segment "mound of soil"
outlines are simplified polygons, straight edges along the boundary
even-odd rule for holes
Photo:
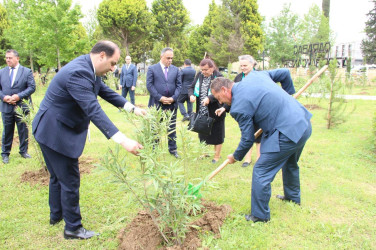
[[[310,110],[322,109],[319,105],[313,104],[307,104],[303,106]]]
[[[138,213],[138,214],[126,228],[121,230],[118,236],[119,241],[120,239],[119,249],[135,250],[144,249],[150,250],[159,248],[172,250],[173,249],[196,249],[201,247],[202,243],[199,237],[199,233],[206,231],[213,232],[218,239],[220,236],[220,229],[225,219],[232,210],[230,206],[224,205],[219,206],[212,202],[202,201],[203,207],[202,213],[204,213],[202,217],[190,224],[200,228],[198,229],[190,226],[185,239],[183,246],[175,246],[166,248],[160,245],[163,243],[163,239],[159,232],[157,227],[155,226],[149,213],[142,211]]]
[[[34,186],[35,184],[39,184],[45,186],[49,185],[49,180],[50,176],[48,171],[43,168],[40,169],[35,171],[25,171],[21,176],[21,181],[22,183],[27,182]],[[81,175],[84,174],[89,174],[94,167],[95,161],[93,158],[89,157],[82,157],[82,159],[79,159],[79,170]]]

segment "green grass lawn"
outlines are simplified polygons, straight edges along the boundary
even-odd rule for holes
[[[272,185],[272,197],[270,201],[271,219],[270,223],[249,223],[244,218],[244,214],[250,211],[252,165],[247,168],[241,168],[241,162],[228,166],[212,180],[212,185],[201,188],[204,198],[220,204],[229,204],[234,210],[222,226],[220,239],[216,239],[212,234],[202,234],[203,246],[213,249],[273,249],[278,248],[297,249],[376,249],[376,158],[372,146],[372,117],[376,105],[376,101],[348,101],[356,106],[355,112],[348,116],[348,121],[330,130],[326,130],[325,111],[327,104],[324,99],[317,104],[324,109],[312,110],[313,134],[307,143],[300,160],[300,167],[302,207],[276,200],[275,195],[283,193],[281,173],[277,175]],[[64,240],[63,235],[64,222],[54,226],[49,226],[48,187],[39,185],[33,186],[27,183],[21,183],[21,174],[28,170],[35,170],[39,168],[34,160],[25,160],[19,156],[17,147],[13,147],[9,165],[0,164],[0,249],[116,249],[118,245],[117,233],[130,222],[140,208],[132,195],[125,192],[106,170],[95,168],[92,172],[81,177],[80,202],[84,227],[99,232],[101,236],[86,241]],[[86,143],[83,158],[90,156],[98,163],[109,148],[113,148],[117,145],[111,140],[107,140],[95,126],[90,124],[91,141]],[[227,155],[234,151],[240,138],[240,131],[235,121],[229,115],[226,119],[226,136],[220,161],[224,161]],[[206,176],[220,164],[212,164],[210,157],[191,164],[188,168],[188,178],[194,182]],[[122,132],[130,137],[134,137],[134,131],[118,110],[101,100],[102,107]],[[131,167],[138,168],[138,159],[124,151]],[[39,90],[33,97],[34,103],[39,103],[45,90]],[[146,105],[148,98],[144,96],[136,96],[136,103]],[[182,118],[179,113],[177,129],[185,129],[186,124],[180,122]],[[313,99],[303,98],[299,101],[306,103],[316,103]],[[29,152],[33,156],[33,148]],[[198,137],[193,132],[191,136]]]

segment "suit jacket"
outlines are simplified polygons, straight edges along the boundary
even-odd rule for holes
[[[121,71],[120,78],[120,83],[122,86],[123,87],[130,87],[135,86],[136,88],[137,77],[138,75],[137,68],[134,64],[130,64],[130,65],[127,71],[126,66],[126,64],[124,64]]]
[[[284,68],[285,69],[278,69],[266,71],[272,79],[274,79],[275,82],[280,82],[282,87],[287,93],[291,95],[295,93],[295,89],[293,83],[290,72],[289,70]],[[244,77],[244,73],[240,73],[235,77],[234,82],[240,82]]]
[[[123,107],[127,100],[112,90],[102,82],[100,77],[95,77],[92,62],[89,55],[84,55],[75,59],[63,67],[56,75],[51,82],[41,103],[38,111],[32,123],[33,133],[38,142],[68,157],[77,158],[81,155],[85,144],[89,123],[91,120],[108,139],[115,134],[118,130],[103,111],[97,99],[98,95],[105,100],[117,107]]]
[[[147,77],[146,81],[148,90],[150,94],[150,97],[148,105],[149,107],[153,106],[162,107],[162,109],[177,109],[177,100],[180,93],[181,87],[181,78],[179,69],[175,65],[170,65],[168,72],[168,78],[166,81],[164,73],[162,70],[161,65],[162,64],[158,63],[149,67],[147,73]],[[162,96],[168,97],[172,97],[175,101],[170,105],[163,105],[159,101]]]
[[[191,85],[195,77],[196,73],[196,71],[190,66],[186,67],[181,70],[181,76],[182,88],[180,94],[188,94],[188,89]]]
[[[274,83],[277,79],[272,79],[269,73],[264,71],[251,71],[241,82],[235,83],[232,89],[232,103],[230,113],[234,119],[238,122],[241,130],[241,140],[234,154],[235,160],[242,160],[255,140],[255,125],[263,130],[261,141],[261,153],[280,152],[279,134],[282,133],[292,141],[297,143],[309,125],[312,114],[307,111],[299,102]]]
[[[4,68],[0,71],[0,88],[1,108],[1,112],[8,113],[13,112],[16,106],[3,102],[4,97],[7,95],[13,96],[12,95],[17,93],[20,98],[21,99],[17,102],[17,106],[21,106],[24,110],[28,107],[24,104],[22,104],[22,100],[27,100],[31,101],[31,94],[35,92],[35,83],[33,75],[31,70],[20,65],[16,76],[14,83],[12,87],[10,86],[9,77],[9,70],[10,70],[8,66]]]

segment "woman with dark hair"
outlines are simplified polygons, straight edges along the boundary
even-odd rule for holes
[[[211,132],[210,136],[199,134],[199,138],[201,142],[204,142],[209,145],[214,145],[214,149],[215,153],[212,163],[216,163],[220,157],[221,150],[225,135],[225,112],[220,116],[215,115],[215,111],[218,109],[225,109],[214,97],[211,93],[210,89],[211,81],[217,77],[223,77],[223,75],[217,71],[214,62],[210,59],[203,59],[200,63],[200,67],[201,71],[197,74],[192,84],[188,90],[188,94],[192,103],[196,101],[196,114],[207,115],[210,117],[215,119]]]

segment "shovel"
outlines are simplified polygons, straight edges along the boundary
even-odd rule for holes
[[[191,183],[188,184],[188,188],[187,193],[194,196],[199,199],[203,196],[198,192],[203,184],[205,184],[206,181],[210,180],[216,175],[229,163],[229,159],[226,159],[222,164],[209,175],[202,181],[199,184],[195,186]]]
[[[206,181],[210,180],[222,170],[229,162],[227,158],[223,163],[208,176],[201,182],[197,185],[195,186],[191,183],[188,184],[188,188],[187,193],[194,196],[199,199],[203,196],[199,193],[199,191],[201,187]],[[292,96],[295,98],[295,99],[301,95],[321,74],[328,68],[328,65],[326,65],[320,69],[300,90]],[[259,129],[254,135],[255,138],[257,138],[263,133],[262,129]]]

